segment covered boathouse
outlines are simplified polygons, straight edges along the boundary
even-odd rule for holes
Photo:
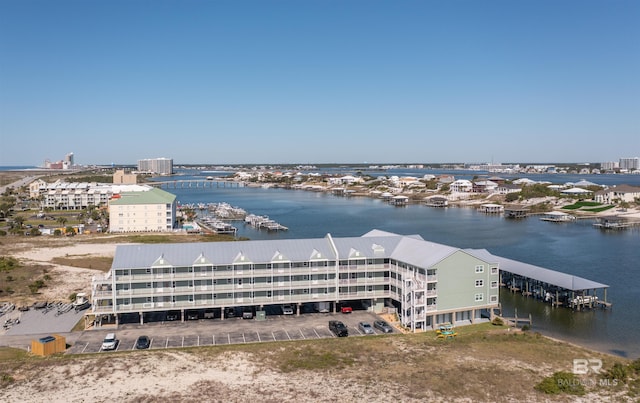
[[[573,275],[498,256],[491,255],[485,250],[473,250],[475,255],[499,265],[500,269],[500,285],[507,288],[512,292],[520,292],[525,296],[530,296],[544,301],[556,306],[564,306],[578,310],[597,307],[606,308],[611,307],[611,303],[607,301],[607,293],[608,285]]]

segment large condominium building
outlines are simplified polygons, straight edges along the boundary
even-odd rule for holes
[[[173,175],[173,160],[168,158],[156,158],[154,159],[146,159],[138,160],[138,171],[142,172],[146,172],[154,174],[165,175]]]
[[[176,208],[177,204],[175,195],[160,189],[154,188],[147,191],[137,192],[128,192],[115,195],[109,202],[109,232],[161,232],[172,231],[176,223]]]
[[[118,245],[111,269],[107,274],[94,277],[92,283],[92,314],[115,316],[116,323],[122,314],[137,314],[141,323],[145,313],[164,311],[184,311],[215,309],[224,317],[225,308],[242,306],[260,309],[267,305],[317,303],[344,304],[357,300],[379,312],[385,306],[395,306],[404,325],[412,329],[429,328],[443,322],[466,321],[472,323],[488,316],[493,308],[498,307],[499,267],[496,259],[486,251],[466,250],[426,241],[419,236],[405,236],[374,230],[360,237],[335,238],[328,233],[324,238],[304,239],[145,245]]]
[[[640,169],[640,158],[636,157],[634,158],[620,158],[619,161],[619,165],[620,169],[625,169],[631,171]]]

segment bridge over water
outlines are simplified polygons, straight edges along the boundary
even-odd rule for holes
[[[221,179],[215,178],[217,179],[184,179],[165,181],[157,181],[146,183],[152,186],[164,189],[191,188],[236,188],[245,187],[245,182],[240,182]]]

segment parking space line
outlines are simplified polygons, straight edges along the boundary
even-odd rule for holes
[[[314,333],[316,334],[317,338],[321,338],[319,334],[317,333],[316,329],[313,329]]]
[[[261,342],[261,340],[259,332],[256,331],[257,337],[258,337],[258,341]]]
[[[291,338],[289,334],[286,329],[283,329],[285,333],[286,333],[289,340],[291,340]]]
[[[149,349],[151,349],[152,345],[154,339],[152,338],[151,337],[149,345]]]
[[[300,330],[299,330],[301,335],[303,339],[307,339],[306,338],[303,333],[301,328]]]
[[[246,343],[246,340],[245,335],[246,334],[242,333],[243,339],[243,343]]]
[[[182,336],[182,347],[184,347],[184,336]]]
[[[215,334],[213,334],[212,337],[212,344],[215,345]]]
[[[84,353],[89,344],[90,343],[86,343],[86,344],[82,350],[81,354],[82,353]]]
[[[230,337],[230,333],[228,333],[228,344],[231,344]]]
[[[272,332],[273,340],[276,341],[278,340],[276,338],[274,332]]]
[[[165,345],[165,348],[168,348],[168,344],[169,338],[167,337]]]
[[[199,334],[197,337],[197,346],[200,346],[199,338]]]

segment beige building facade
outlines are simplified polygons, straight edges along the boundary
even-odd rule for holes
[[[141,192],[129,192],[114,196],[109,202],[109,216],[110,220],[109,227],[109,232],[165,232],[172,231],[176,224],[176,196],[163,190],[154,188],[150,190]]]

